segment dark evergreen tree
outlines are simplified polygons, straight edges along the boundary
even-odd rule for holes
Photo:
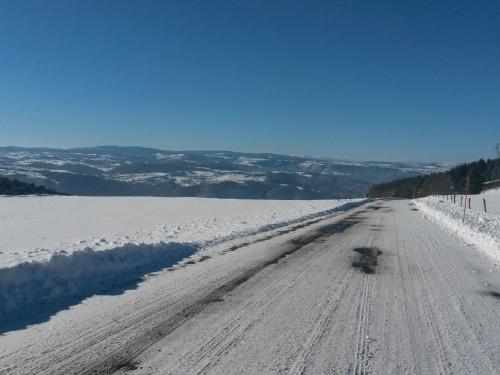
[[[435,194],[462,194],[466,191],[467,179],[469,182],[469,193],[474,194],[480,193],[483,189],[496,187],[500,186],[500,159],[488,160],[479,159],[479,161],[467,164],[463,164],[455,167],[446,172],[436,173],[418,177],[395,180],[391,182],[375,185],[371,188],[368,194],[369,197],[400,197],[407,198],[420,197]]]
[[[15,179],[11,179],[3,177],[0,177],[0,195],[27,195],[36,194],[53,195],[62,194],[55,191],[51,189],[48,189],[42,186],[37,186],[31,183],[26,183]]]

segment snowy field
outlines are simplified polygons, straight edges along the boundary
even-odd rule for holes
[[[493,189],[484,192],[480,194],[466,196],[468,201],[470,197],[470,209],[475,212],[484,212],[484,204],[483,200],[485,200],[487,212],[493,214],[500,215],[500,189]],[[465,195],[456,195],[456,205],[464,204]],[[451,200],[454,197],[450,195],[448,196],[438,196],[438,198],[447,201]],[[467,209],[468,207],[469,201],[467,204]]]
[[[111,287],[118,287],[128,282],[133,282],[147,274],[172,266],[189,257],[204,257],[217,250],[217,245],[244,238],[256,238],[303,220],[311,220],[349,207],[357,202],[340,202],[336,200],[308,201],[232,200],[191,198],[116,197],[0,197],[0,315],[35,307],[43,309],[43,305],[62,301],[72,296],[89,296]]]
[[[480,250],[484,255],[489,257],[495,263],[497,267],[500,266],[500,189],[493,189],[477,195],[471,195],[471,208],[466,208],[464,216],[464,207],[460,207],[460,196],[457,196],[455,203],[450,199],[439,197],[431,197],[421,198],[414,201],[419,209],[430,219],[436,222],[445,230],[460,238],[464,241]],[[484,213],[483,199],[486,199],[487,209],[488,213]]]

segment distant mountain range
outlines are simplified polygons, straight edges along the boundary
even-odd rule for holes
[[[369,161],[352,161],[268,154],[243,153],[222,151],[189,151],[175,152],[149,148],[135,147],[99,146],[100,147],[65,149],[11,147],[0,147],[0,175],[39,185],[62,192],[81,195],[128,196],[185,196],[231,198],[280,199],[315,199],[364,196],[373,184],[440,171],[449,167],[438,163],[404,163]]]

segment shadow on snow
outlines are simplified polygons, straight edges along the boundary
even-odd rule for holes
[[[171,266],[196,252],[199,248],[193,244],[160,242],[156,244],[129,244],[103,251],[95,251],[90,248],[70,254],[63,252],[54,254],[47,262],[26,262],[10,268],[0,269],[0,335],[6,332],[25,328],[30,325],[47,321],[56,313],[79,303],[85,299],[94,295],[118,295],[137,287],[145,275]]]

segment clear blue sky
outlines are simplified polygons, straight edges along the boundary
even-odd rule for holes
[[[192,0],[166,1],[84,0],[0,1],[0,145],[71,147],[109,144],[150,146],[168,149],[219,149],[239,151],[288,153],[361,159],[459,161],[492,156],[494,144],[500,141],[500,2],[493,0],[352,1]]]

